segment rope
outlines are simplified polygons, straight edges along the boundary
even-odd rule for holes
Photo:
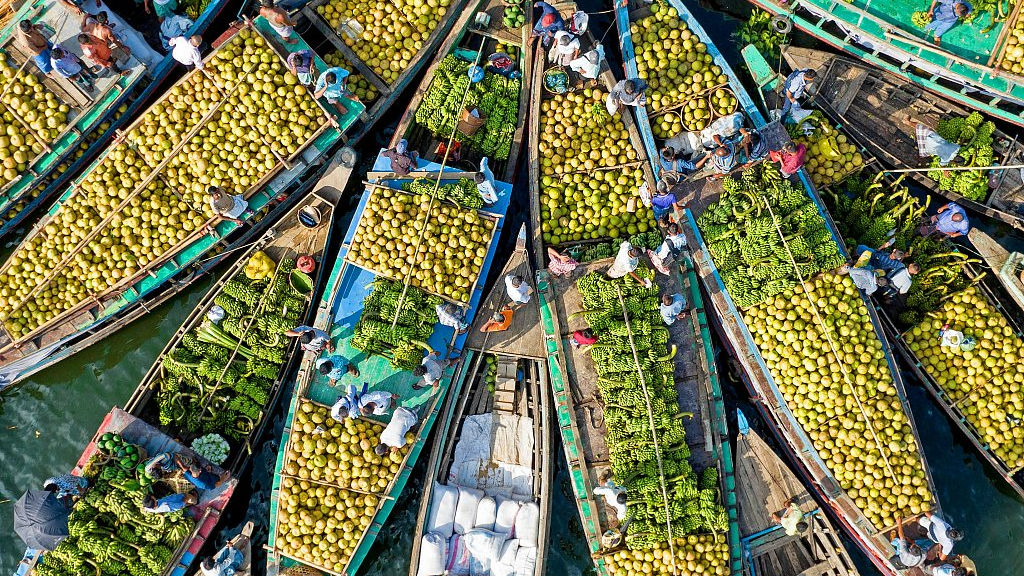
[[[845,364],[840,358],[837,348],[827,327],[821,317],[818,309],[813,299],[808,298],[817,321],[820,326],[832,352],[836,358],[836,362],[843,374],[845,380],[848,385],[867,426],[885,464],[892,481],[897,482],[895,474],[875,431],[872,423],[865,411]],[[806,291],[806,283],[798,267],[782,232],[777,219],[767,199],[763,198],[765,204],[771,216],[777,232],[787,253],[790,263],[797,275],[801,285]]]
[[[671,514],[669,505],[662,458],[657,436],[650,396],[643,371],[640,364],[640,359],[634,341],[629,316],[620,287],[616,284],[616,291],[620,305],[622,309],[626,328],[632,354],[644,395],[648,418],[655,450],[655,454],[659,472],[659,482],[666,514],[666,524],[668,532],[668,543],[671,554],[673,574],[678,574],[678,569],[676,563],[676,554],[673,541]]]
[[[457,121],[448,139],[442,159],[435,186],[426,210],[425,218],[429,220],[429,213],[435,201],[442,180],[441,176],[447,164],[453,142],[458,131],[458,123]],[[399,313],[402,308],[412,276],[411,272],[403,281],[403,290],[397,303],[395,316],[391,326],[392,330],[396,328]],[[427,229],[425,223],[417,238],[416,247],[411,262],[415,263],[420,252],[424,235]],[[460,113],[464,110],[468,95],[473,85],[472,79],[465,90],[459,109]],[[472,66],[478,65],[485,44],[482,43],[476,54]]]

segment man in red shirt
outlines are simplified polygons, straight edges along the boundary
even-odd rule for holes
[[[794,174],[802,168],[806,160],[807,150],[806,145],[800,144],[799,146],[790,141],[785,144],[780,152],[775,150],[769,152],[769,159],[774,163],[778,163],[783,176],[788,177]]]

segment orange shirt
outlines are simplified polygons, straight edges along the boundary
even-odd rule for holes
[[[503,320],[500,323],[494,320],[490,320],[481,327],[481,332],[500,332],[508,329],[513,319],[513,310],[505,309],[498,312],[503,316]]]
[[[107,44],[94,36],[90,36],[90,41],[82,46],[83,54],[93,62],[102,66],[110,66],[111,50]]]

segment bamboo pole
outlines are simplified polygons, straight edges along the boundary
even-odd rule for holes
[[[895,173],[913,173],[928,172],[937,170],[942,171],[978,171],[997,170],[1024,169],[1024,164],[1014,164],[1012,165],[999,165],[979,167],[968,167],[964,166],[948,167],[907,168],[884,170],[880,173],[890,174]]]

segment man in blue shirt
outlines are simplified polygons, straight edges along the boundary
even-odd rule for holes
[[[564,20],[558,11],[548,3],[543,1],[534,2],[534,7],[542,10],[540,17],[534,26],[532,35],[541,37],[544,46],[549,46],[556,32],[563,31],[565,28]]]
[[[339,67],[327,68],[319,78],[315,86],[313,96],[318,99],[322,97],[326,98],[327,102],[335,106],[342,114],[346,114],[349,110],[338,101],[343,97],[351,98],[352,97],[347,88],[346,81],[351,72]]]
[[[812,69],[803,69],[792,72],[786,79],[784,86],[784,104],[780,116],[780,120],[784,120],[798,100],[804,96],[807,87],[811,85],[816,77],[816,71]]]
[[[969,221],[964,209],[955,203],[949,203],[939,208],[937,215],[931,217],[926,223],[921,226],[919,231],[922,236],[928,236],[937,232],[949,238],[954,238],[968,234],[970,227]]]
[[[50,61],[53,68],[63,77],[80,84],[85,91],[92,92],[94,88],[93,79],[95,77],[87,67],[83,66],[81,60],[74,54],[66,51],[59,46],[54,46],[51,51]]]
[[[924,28],[924,32],[933,34],[933,43],[939,46],[941,36],[953,28],[959,20],[968,16],[974,7],[966,0],[933,0],[928,11],[932,19]]]
[[[360,373],[354,364],[339,355],[332,355],[327,357],[318,359],[315,364],[320,374],[328,377],[331,387],[335,386],[342,376],[346,373],[354,377],[358,377]]]
[[[198,498],[195,492],[188,492],[190,493],[174,494],[158,499],[152,495],[147,496],[143,502],[142,507],[142,511],[148,513],[169,513],[178,511],[198,503]]]
[[[714,151],[712,155],[712,161],[714,173],[710,178],[713,179],[720,179],[726,176],[737,165],[736,150],[735,145],[731,142],[726,142]]]
[[[686,300],[680,292],[673,294],[665,294],[662,298],[662,302],[659,307],[659,312],[665,325],[672,325],[677,320],[684,319],[688,314],[687,304]]]
[[[659,177],[663,177],[666,172],[670,173],[674,173],[680,176],[685,176],[700,169],[707,160],[709,156],[705,155],[696,163],[692,162],[678,155],[673,147],[669,146],[665,146],[661,151],[659,158]]]

